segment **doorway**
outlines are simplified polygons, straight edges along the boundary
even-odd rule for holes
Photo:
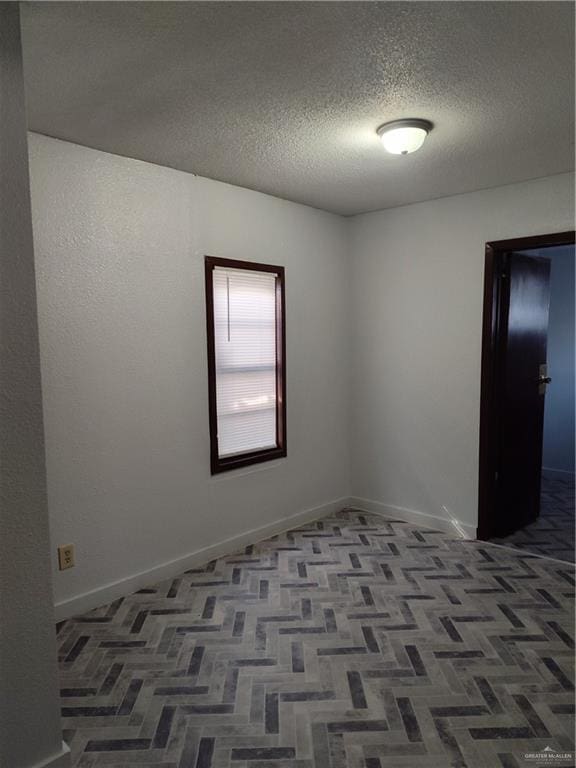
[[[478,538],[561,560],[574,560],[574,231],[558,234],[493,242],[486,244],[481,392]]]

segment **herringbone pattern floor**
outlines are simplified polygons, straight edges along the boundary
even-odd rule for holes
[[[114,603],[59,626],[63,719],[75,766],[116,768],[140,765],[157,768],[472,768],[524,768],[524,754],[550,746],[557,750],[572,749],[574,703],[572,617],[574,568],[483,544],[452,539],[445,534],[349,510],[303,528],[286,533]]]
[[[540,515],[536,521],[506,537],[491,539],[496,543],[521,549],[533,553],[571,562],[575,562],[575,492],[574,475],[568,474],[543,472],[542,480]]]

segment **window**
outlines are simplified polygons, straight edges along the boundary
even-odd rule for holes
[[[211,448],[211,470],[213,474],[286,455],[285,338],[284,307],[284,267],[225,259],[205,257],[208,351],[209,397]]]

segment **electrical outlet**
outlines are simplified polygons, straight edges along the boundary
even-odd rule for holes
[[[68,544],[66,545],[62,545],[58,547],[58,554],[59,570],[65,570],[74,567],[75,563],[74,552],[74,544]]]

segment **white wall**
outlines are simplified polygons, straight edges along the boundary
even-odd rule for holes
[[[474,536],[477,520],[480,371],[484,253],[486,241],[569,230],[574,226],[573,174],[563,175],[441,199],[357,217],[352,223],[351,256],[353,270],[352,345],[353,399],[352,426],[352,494],[373,501],[443,518],[452,515]]]
[[[156,577],[183,570],[179,558],[310,509],[354,497],[369,500],[374,508],[394,512],[394,506],[426,525],[453,515],[474,536],[477,518],[478,435],[484,246],[485,241],[564,230],[573,227],[573,175],[563,175],[344,219],[236,187],[32,134],[30,139],[52,543],[76,543],[78,567],[54,576],[60,615],[67,615],[139,586]],[[203,254],[284,264],[287,282],[288,405],[288,458],[211,478],[209,468]]]
[[[547,352],[548,372],[552,379],[551,385],[547,389],[545,407],[543,456],[544,468],[573,473],[575,461],[575,350],[575,247],[546,248],[541,251],[541,255],[548,257],[551,262],[550,291],[550,305]]]
[[[0,444],[0,764],[2,768],[57,767],[69,764],[67,749],[62,743],[56,661],[56,646],[49,559],[49,538],[36,297],[26,138],[26,123],[18,3],[1,2],[0,7]]]
[[[52,546],[72,541],[76,546],[77,568],[54,574],[56,602],[60,604],[226,539],[349,495],[348,384],[348,295],[344,219],[233,186],[31,134],[30,149]],[[205,254],[285,265],[286,271],[288,458],[211,478],[210,474],[203,258]],[[61,616],[103,602],[101,593],[59,607]]]

